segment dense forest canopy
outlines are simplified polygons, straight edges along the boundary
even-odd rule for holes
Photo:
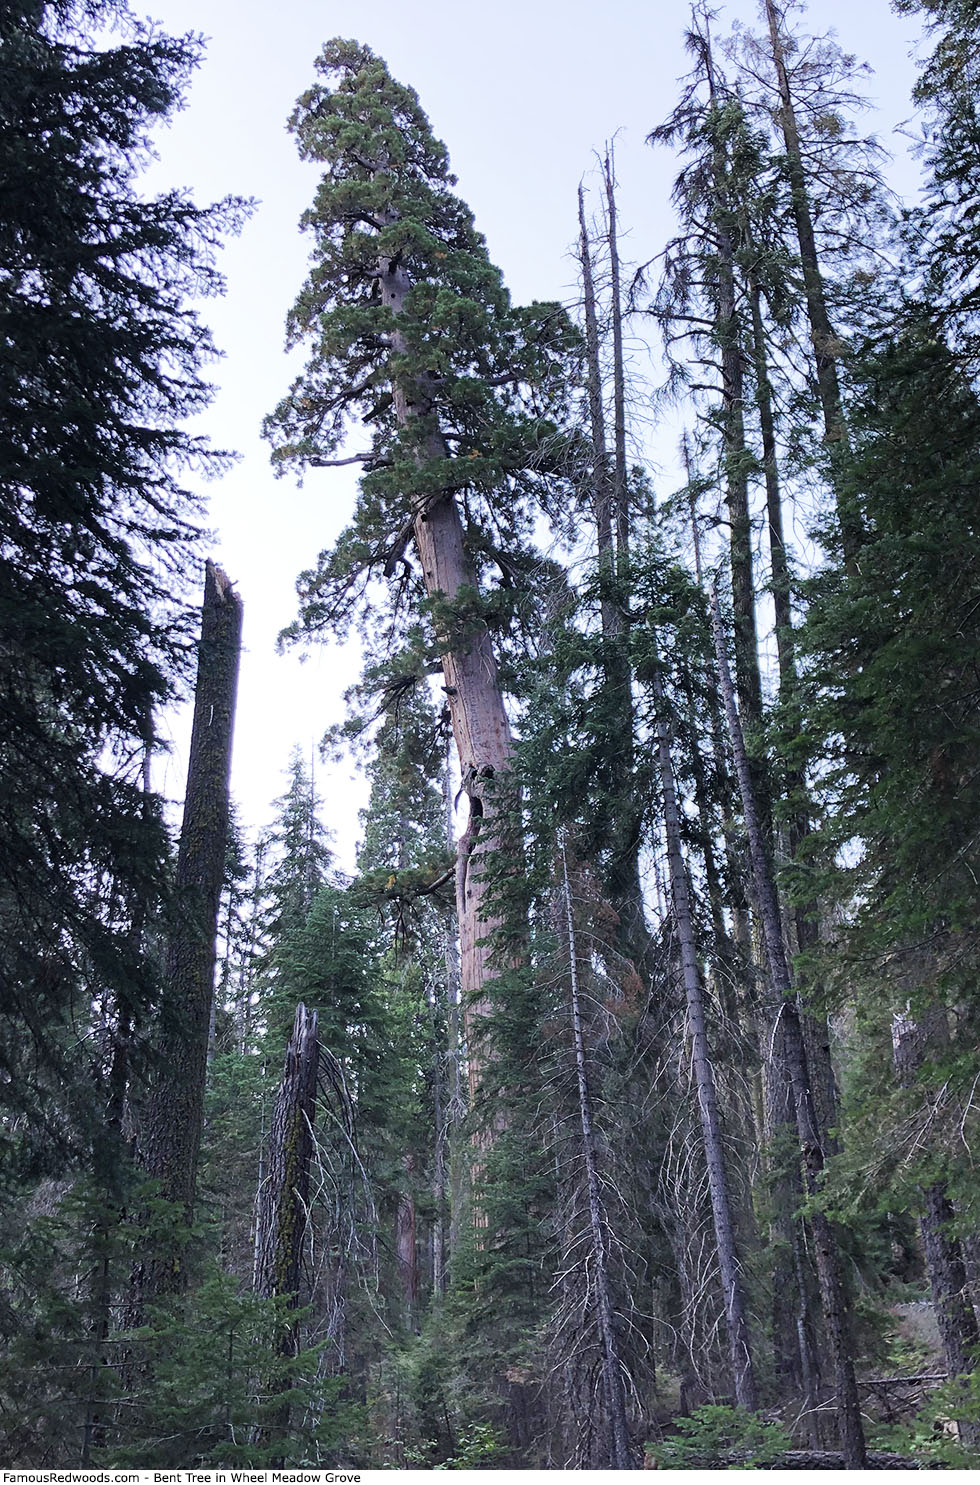
[[[182,105],[202,44],[143,22],[120,0],[16,0],[0,16],[0,520],[0,750],[0,1426],[11,1467],[360,1466],[382,1468],[975,1467],[980,1449],[980,1207],[976,1174],[980,941],[980,325],[977,301],[980,13],[972,0],[894,0],[922,29],[914,109],[923,191],[903,201],[862,115],[862,66],[796,4],[762,0],[754,28],[696,2],[682,19],[687,69],[646,140],[673,168],[671,235],[640,243],[617,182],[615,117],[566,208],[577,284],[563,302],[512,298],[413,86],[359,39],[326,40],[287,125],[311,183],[279,392],[262,428],[276,473],[338,501],[357,479],[347,521],[311,547],[281,647],[311,653],[346,642],[362,665],[321,753],[355,761],[366,781],[356,851],[335,837],[341,805],[298,728],[268,826],[232,787],[245,592],[211,558],[200,482],[230,460],[187,426],[210,402],[206,296],[222,292],[216,256],[251,208],[147,185],[156,132]],[[180,809],[161,790],[173,708],[193,710]],[[654,464],[650,429],[677,443],[676,479]],[[270,547],[288,507],[267,512]]]

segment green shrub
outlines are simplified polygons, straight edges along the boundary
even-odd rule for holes
[[[699,1408],[688,1417],[675,1420],[675,1432],[658,1444],[646,1446],[646,1451],[660,1469],[759,1468],[772,1463],[793,1445],[782,1423],[768,1421],[743,1409],[709,1404]]]
[[[490,1469],[499,1467],[499,1457],[505,1450],[492,1425],[476,1423],[463,1430],[457,1442],[455,1455],[443,1463],[435,1466],[436,1469],[453,1469],[457,1470]]]

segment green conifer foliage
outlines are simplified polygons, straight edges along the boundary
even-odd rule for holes
[[[911,214],[916,246],[930,267],[930,300],[942,304],[960,330],[968,330],[976,352],[976,316],[980,300],[980,282],[977,275],[977,207],[980,196],[980,106],[978,102],[978,37],[980,33],[980,9],[975,0],[893,0],[899,13],[920,13],[935,44],[914,90],[914,99],[923,111],[921,153],[928,173],[926,205]]]
[[[314,235],[314,268],[288,319],[289,342],[312,348],[307,368],[266,425],[279,467],[327,463],[353,419],[369,427],[371,444],[354,524],[300,583],[303,624],[313,633],[349,616],[363,595],[365,576],[396,567],[407,551],[411,518],[439,493],[467,494],[469,514],[508,539],[527,529],[528,509],[521,493],[549,499],[540,471],[553,461],[548,448],[563,409],[565,356],[575,339],[564,313],[553,303],[514,309],[466,205],[454,193],[446,148],[432,134],[415,92],[393,80],[381,59],[355,42],[336,40],[326,45],[316,67],[325,79],[301,98],[290,122],[302,156],[328,166],[302,226]],[[379,296],[380,264],[396,259],[410,287],[399,321],[399,350],[390,339],[395,317]],[[393,413],[393,380],[413,381],[425,389],[424,415],[406,424]],[[433,432],[440,432],[446,445],[435,458],[426,443]]]
[[[0,319],[5,349],[0,376],[0,594],[3,798],[0,813],[0,967],[3,979],[0,1049],[5,1105],[23,1115],[11,1153],[47,1159],[83,1121],[101,1072],[81,1050],[70,1020],[100,991],[138,1023],[154,993],[153,977],[131,925],[160,899],[167,846],[157,802],[143,797],[139,767],[155,737],[154,711],[171,693],[184,664],[180,624],[199,511],[179,480],[179,466],[208,457],[202,443],[177,429],[179,419],[204,407],[210,394],[200,370],[212,347],[185,299],[220,287],[211,254],[238,213],[233,204],[201,210],[180,192],[141,200],[135,179],[149,149],[149,132],[178,106],[198,44],[130,26],[125,43],[102,46],[90,34],[101,19],[126,20],[122,4],[27,3],[5,5],[0,23]]]
[[[815,582],[805,635],[814,663],[812,678],[820,687],[813,716],[832,768],[826,775],[825,843],[838,854],[832,884],[852,909],[851,927],[843,938],[845,973],[858,975],[875,998],[863,997],[863,1013],[887,1017],[904,1006],[915,1019],[938,1003],[954,1017],[953,1045],[932,1050],[918,1082],[947,1078],[956,1066],[955,1084],[973,1081],[980,898],[977,890],[980,738],[976,722],[980,597],[977,555],[980,532],[980,403],[931,313],[911,306],[885,335],[871,339],[852,365],[854,450],[848,469],[851,498],[868,526],[856,574],[833,568]],[[957,1142],[936,1128],[928,1143],[942,1164],[956,1153]]]
[[[448,845],[446,809],[440,784],[445,764],[446,728],[422,687],[414,686],[398,699],[378,730],[368,771],[371,783],[370,803],[362,818],[364,834],[358,853],[358,865],[362,874],[444,864]]]
[[[351,900],[350,893],[328,886],[320,891],[305,922],[283,938],[277,958],[282,972],[275,999],[294,1005],[301,1000],[318,1015],[319,1041],[350,1073],[357,1098],[358,1117],[364,1127],[384,1125],[385,1089],[382,1072],[388,1047],[371,918]],[[278,1028],[279,1015],[271,1010],[270,1023]]]
[[[288,785],[284,794],[273,803],[278,815],[263,840],[269,864],[264,883],[264,893],[268,904],[264,916],[264,931],[270,938],[281,941],[305,923],[319,891],[326,883],[332,852],[328,842],[330,834],[322,819],[323,802],[318,796],[314,780],[297,747],[293,751],[288,770]]]

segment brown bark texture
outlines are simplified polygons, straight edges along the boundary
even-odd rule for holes
[[[404,1158],[402,1164],[405,1177],[405,1185],[398,1195],[395,1218],[395,1253],[407,1325],[411,1328],[414,1322],[418,1297],[419,1279],[417,1249],[417,1227],[415,1202],[410,1187],[415,1165],[414,1158],[409,1152]]]
[[[266,1175],[259,1193],[257,1225],[257,1289],[264,1298],[285,1297],[289,1311],[299,1309],[303,1284],[303,1256],[310,1225],[309,1205],[319,1060],[316,1014],[299,1002],[285,1056],[284,1067],[267,1141]],[[285,1397],[260,1433],[262,1441],[285,1440],[289,1430],[290,1404]],[[301,1333],[298,1319],[280,1329],[275,1350],[283,1357],[296,1357],[301,1349]],[[272,1390],[285,1391],[288,1384],[277,1378]]]
[[[480,859],[496,842],[490,786],[510,760],[511,736],[490,636],[482,621],[472,623],[464,634],[443,635],[442,669],[464,792],[469,802],[469,821],[458,846],[456,892],[460,939],[461,995],[469,1061],[471,1096],[476,1100],[485,1053],[480,1047],[480,1022],[489,1012],[487,986],[492,976],[489,938],[494,926]],[[413,531],[427,596],[451,607],[462,590],[477,591],[477,575],[466,550],[463,523],[455,496],[449,491],[431,497],[415,512]],[[424,379],[394,376],[393,399],[396,416],[404,428],[432,418],[433,397]],[[379,266],[380,302],[398,319],[412,284],[399,261],[383,258]],[[420,438],[419,460],[450,460],[450,451],[439,428],[432,428]],[[390,334],[391,349],[396,356],[408,353],[402,333],[396,328]]]

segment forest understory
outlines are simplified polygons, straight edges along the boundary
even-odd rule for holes
[[[120,0],[12,0],[0,12],[0,696],[0,1461],[5,1467],[724,1468],[972,1468],[980,1464],[980,992],[980,7],[975,0],[893,0],[923,25],[914,109],[923,190],[911,204],[889,188],[885,151],[861,129],[861,67],[795,5],[762,0],[756,32],[694,3],[675,105],[646,141],[674,158],[674,237],[639,246],[623,217],[612,139],[602,145],[567,213],[579,280],[572,303],[513,304],[414,90],[358,41],[327,41],[288,127],[320,181],[302,223],[311,257],[286,328],[298,375],[264,425],[277,473],[328,489],[341,466],[360,471],[351,522],[297,579],[298,611],[281,644],[360,643],[364,669],[323,749],[359,760],[370,787],[353,871],[341,871],[331,847],[331,809],[297,747],[270,828],[256,831],[231,798],[232,751],[246,593],[211,560],[200,483],[228,462],[183,424],[208,404],[211,343],[199,302],[222,289],[215,256],[251,206],[139,190],[154,133],[181,104],[202,43],[138,25]],[[157,781],[173,706],[194,701],[181,819],[171,819]],[[677,443],[679,478],[665,480],[653,451],[665,428]]]

